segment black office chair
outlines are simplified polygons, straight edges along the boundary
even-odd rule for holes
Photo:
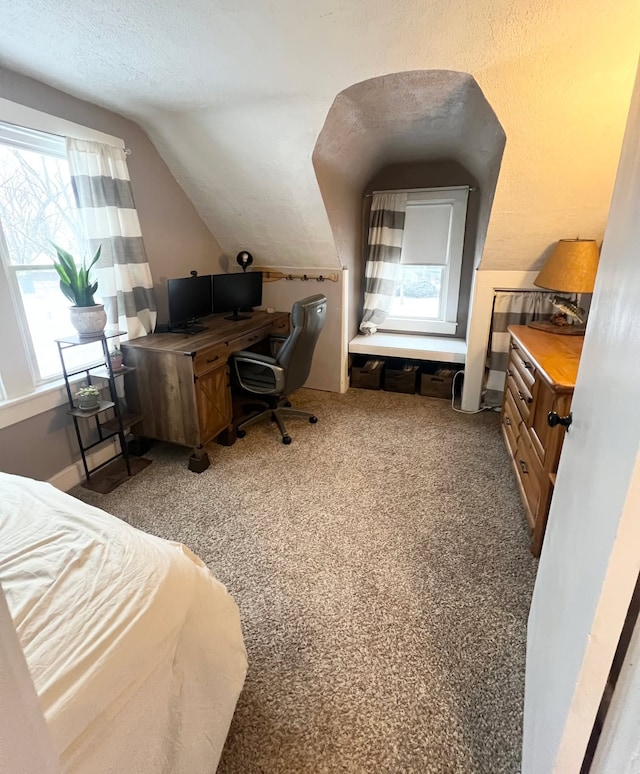
[[[306,418],[312,423],[317,423],[317,417],[311,413],[290,408],[289,395],[304,385],[309,375],[315,346],[324,324],[327,304],[326,296],[318,294],[294,303],[291,314],[291,332],[288,337],[272,337],[272,357],[248,351],[237,352],[232,357],[232,371],[235,383],[246,392],[266,399],[263,403],[268,408],[251,416],[237,426],[237,437],[243,437],[247,427],[269,417],[277,423],[284,445],[292,442],[283,419],[290,417]]]

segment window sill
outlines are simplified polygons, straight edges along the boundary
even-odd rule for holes
[[[381,332],[400,333],[415,335],[437,336],[442,335],[455,335],[457,331],[457,323],[451,322],[429,320],[412,318],[395,318],[387,317],[383,324],[380,328]]]
[[[0,401],[0,429],[2,429],[63,405],[66,405],[68,401],[63,378],[38,386],[33,392],[17,398]],[[73,384],[83,381],[83,376],[79,375],[69,380]]]

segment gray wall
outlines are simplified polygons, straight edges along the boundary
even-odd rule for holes
[[[0,67],[0,97],[34,108],[124,139],[126,145],[132,152],[128,159],[131,181],[158,300],[159,318],[166,319],[166,278],[188,275],[189,270],[195,269],[202,273],[221,271],[226,264],[221,249],[147,136],[138,125],[121,116],[65,94],[41,83]],[[74,435],[63,411],[54,410],[0,430],[0,470],[45,479],[71,464],[78,456]]]
[[[418,188],[468,186],[475,189],[469,193],[463,251],[459,301],[457,337],[464,337],[467,325],[478,225],[480,193],[476,179],[461,165],[454,161],[418,161],[414,163],[392,164],[379,171],[366,187],[363,208],[363,225],[361,237],[361,262],[357,280],[352,287],[352,301],[361,317],[363,299],[362,278],[364,274],[368,226],[371,204],[371,192],[378,190],[400,190]]]
[[[341,262],[350,272],[348,331],[350,339],[357,333],[361,303],[361,249],[363,218],[362,196],[367,186],[377,173],[391,165],[407,165],[430,161],[455,160],[479,182],[479,195],[473,265],[479,265],[483,250],[506,138],[501,125],[473,77],[467,73],[435,70],[394,73],[358,83],[339,93],[328,114],[313,153],[313,164]]]

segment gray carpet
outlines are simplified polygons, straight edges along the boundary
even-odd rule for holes
[[[212,466],[202,475],[187,472],[185,450],[158,444],[150,455],[155,464],[108,496],[77,489],[72,493],[154,534],[184,542],[198,553],[234,596],[241,610],[250,667],[219,769],[220,774],[463,773],[513,774],[519,770],[526,621],[537,563],[528,552],[527,529],[495,413],[466,416],[454,413],[447,402],[418,396],[353,390],[343,396],[302,390],[294,403],[317,412],[320,423],[291,422],[292,446],[283,446],[272,424],[256,425],[232,447],[211,446]]]

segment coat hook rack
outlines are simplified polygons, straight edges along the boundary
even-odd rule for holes
[[[271,269],[266,267],[254,267],[254,271],[261,271],[263,274],[263,281],[268,282],[277,281],[283,279],[288,281],[295,280],[307,281],[314,280],[321,282],[328,281],[339,282],[339,273],[322,274],[314,275],[303,273],[284,273],[275,269]]]

